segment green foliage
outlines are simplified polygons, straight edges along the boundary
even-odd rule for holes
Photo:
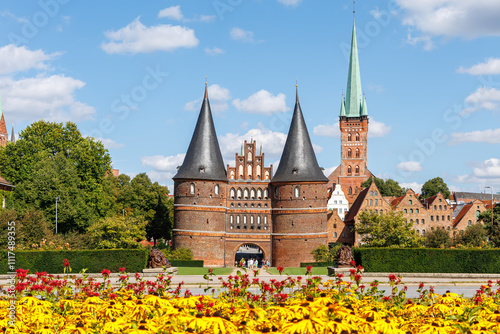
[[[171,237],[172,226],[169,211],[162,198],[167,196],[159,193],[157,203],[155,209],[155,213],[152,220],[147,223],[146,227],[146,231],[147,235],[155,240],[155,244],[158,239],[163,238],[170,239]]]
[[[8,231],[15,233],[14,237],[17,244],[22,232],[21,224],[17,223],[17,214],[15,210],[0,209],[0,249],[4,250],[7,249],[8,243]],[[9,230],[9,222],[15,222],[15,226]]]
[[[127,248],[137,248],[141,246],[138,242],[145,239],[145,222],[140,219],[132,217],[124,217],[118,216],[116,217],[104,218],[94,223],[88,228],[88,232],[91,237],[96,240],[96,247],[100,249]]]
[[[484,211],[479,215],[478,220],[484,222],[484,226],[486,230],[489,241],[496,247],[500,247],[500,205],[497,203],[493,209],[493,218],[491,209]]]
[[[332,262],[332,257],[330,252],[328,246],[324,244],[320,244],[317,248],[313,249],[311,253],[313,257],[316,262]]]
[[[321,261],[323,262],[301,262],[300,265],[301,268],[304,267],[310,266],[315,267],[323,267],[334,266],[335,262],[325,261]]]
[[[45,271],[52,274],[63,273],[63,260],[67,258],[70,262],[73,274],[85,269],[90,273],[100,273],[103,269],[107,269],[113,272],[118,272],[119,267],[125,267],[128,272],[141,272],[146,266],[149,252],[143,249],[131,250],[119,250],[84,250],[74,251],[70,250],[60,251],[24,251],[20,250],[16,251],[16,268],[30,269],[31,274],[32,273]],[[7,271],[7,251],[1,251],[0,254],[1,259],[0,264],[0,274],[5,274]]]
[[[382,179],[370,176],[370,178],[361,184],[361,187],[365,188],[370,186],[374,181],[382,196],[392,196],[399,197],[405,195],[405,189],[400,187],[398,182],[391,179],[385,181]]]
[[[379,214],[373,212],[363,211],[360,215],[360,221],[355,224],[355,232],[362,236],[361,242],[368,247],[418,247],[421,243],[421,239],[412,228],[412,225],[406,221],[401,212],[397,213],[393,212]]]
[[[450,192],[447,185],[443,180],[442,178],[438,177],[436,177],[424,183],[422,187],[421,199],[426,199],[436,195],[440,192],[442,193],[445,199],[449,198],[450,194]]]
[[[193,254],[191,249],[183,247],[177,249],[176,250],[164,249],[161,250],[162,252],[169,261],[173,260],[186,261],[192,261],[193,259]]]
[[[389,272],[412,273],[496,273],[500,272],[500,249],[452,249],[406,248],[354,248],[353,251],[355,261],[363,266],[366,272]]]
[[[464,231],[459,231],[454,239],[454,244],[455,246],[459,245],[463,245],[469,247],[483,247],[487,245],[487,231],[481,223],[477,223],[467,227]]]
[[[429,231],[425,234],[424,239],[424,243],[426,247],[431,248],[446,248],[450,246],[451,240],[449,232],[446,230],[441,228],[437,228],[437,229]]]

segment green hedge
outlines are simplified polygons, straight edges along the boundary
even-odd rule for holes
[[[202,260],[169,260],[170,264],[171,262],[172,267],[204,267],[204,261]]]
[[[354,248],[353,252],[356,263],[362,265],[366,272],[395,272],[418,273],[500,273],[500,249],[438,249],[420,248],[416,249],[408,248]]]
[[[305,263],[300,263],[300,267],[305,267],[309,266],[316,267],[325,267],[332,266],[335,264],[332,262],[303,262]]]
[[[118,272],[119,267],[125,267],[127,272],[141,272],[146,267],[149,254],[149,250],[145,249],[117,249],[115,250],[72,250],[50,251],[15,251],[16,257],[16,261],[15,265],[16,269],[20,268],[27,269],[32,273],[45,271],[49,273],[63,273],[64,269],[63,264],[63,259],[69,259],[73,274],[78,272],[87,267],[87,273],[100,273],[103,269],[107,269],[113,272]],[[8,272],[7,255],[7,251],[0,251],[0,274],[5,274]]]

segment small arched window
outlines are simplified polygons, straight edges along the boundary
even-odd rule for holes
[[[352,172],[352,168],[349,164],[347,171],[348,174],[351,174]]]
[[[249,195],[249,190],[246,188],[245,187],[243,194],[244,199],[248,199]]]
[[[360,169],[359,165],[356,165],[355,169],[355,173],[358,174],[360,173]]]
[[[234,199],[235,197],[236,192],[234,188],[231,188],[230,193],[230,198]]]
[[[349,148],[347,152],[347,157],[350,158],[352,157],[352,149]]]
[[[347,136],[347,141],[352,141],[352,135],[350,132]]]
[[[216,184],[214,190],[215,195],[219,195],[219,186],[220,185]]]
[[[238,188],[237,193],[237,198],[240,199],[242,198],[242,192],[241,188]]]
[[[294,197],[296,198],[300,197],[300,187],[298,186],[297,185],[294,189]]]
[[[190,194],[195,194],[195,187],[194,183],[191,183],[190,186]]]
[[[262,198],[262,191],[259,187],[257,190],[257,198],[260,199]]]
[[[235,172],[232,170],[230,173],[230,177],[231,179],[235,179]]]
[[[334,232],[334,237],[337,238],[338,236],[337,232]]]
[[[352,187],[349,187],[348,191],[348,195],[352,195]]]
[[[265,178],[266,180],[269,179],[269,174],[270,176],[269,171],[266,171],[265,174]]]
[[[356,158],[360,158],[360,151],[358,147],[356,150],[355,156],[356,154]]]
[[[360,141],[360,134],[358,133],[356,133],[356,141]]]
[[[252,179],[252,167],[250,164],[247,168],[248,179]]]
[[[267,199],[268,197],[268,191],[266,188],[264,191],[264,198]]]
[[[480,210],[477,210],[476,213],[476,218],[478,218],[480,214]]]
[[[250,197],[251,199],[255,199],[255,193],[256,195],[255,190],[253,187],[250,192]]]
[[[243,177],[244,172],[244,168],[243,165],[240,165],[238,171],[239,169],[239,178],[242,179]]]

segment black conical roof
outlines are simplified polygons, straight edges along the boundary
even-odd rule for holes
[[[214,125],[207,93],[207,87],[205,87],[205,95],[196,126],[188,149],[183,163],[176,174],[172,179],[187,179],[206,180],[227,181],[227,177]]]
[[[303,116],[297,95],[295,108],[287,138],[286,143],[280,161],[278,168],[271,182],[328,182],[327,178],[323,173],[318,164]]]

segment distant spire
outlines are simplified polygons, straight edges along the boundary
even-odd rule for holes
[[[328,180],[324,175],[317,162],[316,156],[311,142],[299,102],[297,100],[287,138],[277,171],[272,179],[272,182],[327,182]]]
[[[353,22],[351,49],[347,86],[346,93],[345,105],[346,117],[359,117],[362,103],[362,92],[360,74],[358,52],[356,34],[355,22]]]
[[[11,140],[11,142],[15,143],[15,138],[14,125],[12,124]]]
[[[218,181],[227,181],[227,176],[214,125],[207,93],[207,86],[205,83],[205,98],[203,101],[197,123],[189,146],[182,165],[173,179],[213,180]]]
[[[241,148],[240,156],[243,156],[244,154],[244,146],[242,143]]]
[[[299,103],[298,86],[297,81],[296,84],[296,103]]]
[[[261,157],[262,153],[262,142],[260,145],[260,152],[259,154]]]
[[[6,127],[5,121],[3,113],[2,105],[0,100],[0,135],[6,136],[5,137],[7,140],[8,138],[8,133]]]
[[[205,87],[204,99],[208,99],[208,94],[207,83],[208,79],[206,76]]]

